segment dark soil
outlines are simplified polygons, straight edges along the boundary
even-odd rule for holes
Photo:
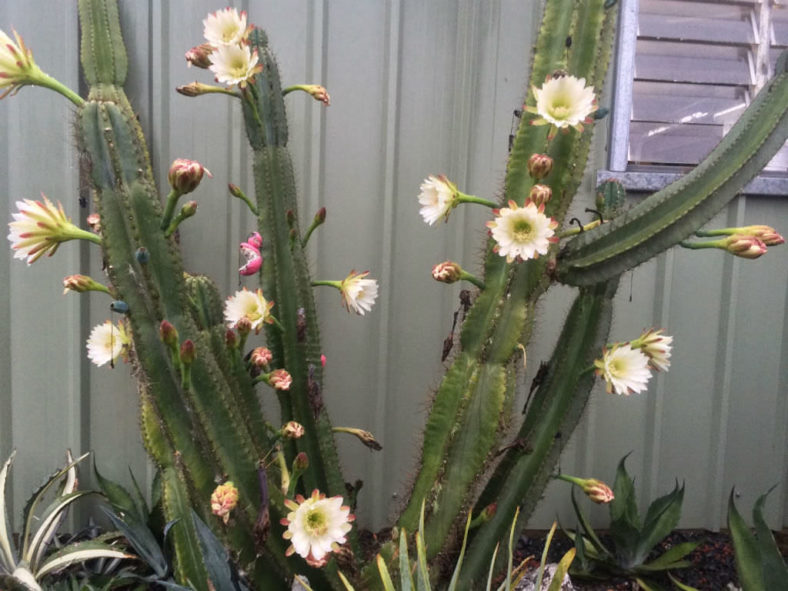
[[[733,547],[729,536],[725,533],[696,530],[674,531],[659,544],[652,558],[662,553],[674,545],[685,542],[702,540],[701,544],[687,557],[693,566],[673,571],[673,576],[679,581],[702,591],[723,591],[729,583],[738,584]],[[601,581],[585,581],[577,577],[572,577],[573,587],[586,591],[614,591],[635,590],[639,588],[635,582],[622,578],[613,578]],[[533,556],[536,568],[543,549],[546,532],[534,531],[526,531],[519,541],[516,556],[519,560],[515,564],[529,556]],[[548,563],[557,562],[574,544],[563,535],[557,532],[548,552]],[[788,555],[788,532],[774,534],[784,557]],[[653,579],[667,589],[675,588],[666,576]]]

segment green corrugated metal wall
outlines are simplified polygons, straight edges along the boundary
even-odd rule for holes
[[[470,267],[479,264],[485,211],[456,211],[449,224],[432,229],[421,223],[415,198],[421,179],[431,173],[446,173],[468,192],[495,197],[501,188],[512,110],[521,104],[536,10],[534,2],[450,0],[422,2],[408,0],[254,1],[235,3],[270,34],[286,83],[323,82],[333,95],[328,110],[302,96],[289,97],[293,149],[304,216],[326,205],[329,219],[309,247],[316,277],[341,278],[352,268],[367,269],[381,281],[382,294],[373,312],[365,318],[346,315],[334,293],[318,293],[327,365],[326,400],[336,424],[361,426],[375,432],[385,448],[375,455],[351,440],[339,442],[349,480],[364,479],[361,516],[374,527],[384,525],[412,476],[429,393],[441,377],[440,347],[450,328],[459,288],[436,284],[428,274],[432,264],[450,257]],[[744,508],[775,483],[767,517],[774,528],[788,523],[787,387],[788,383],[788,317],[786,313],[787,249],[783,246],[757,261],[738,261],[718,253],[672,251],[625,276],[611,338],[624,341],[647,326],[665,326],[676,338],[673,368],[644,394],[624,399],[595,391],[586,417],[561,460],[565,471],[611,479],[617,459],[632,450],[629,465],[643,499],[668,491],[676,477],[688,483],[682,527],[724,527],[725,498],[735,483]],[[79,272],[101,275],[97,251],[85,245],[65,244],[54,257],[27,267],[8,253],[0,261],[0,456],[18,448],[12,494],[17,510],[34,485],[61,461],[63,449],[94,450],[101,471],[127,483],[127,466],[146,484],[151,476],[138,439],[136,394],[127,366],[96,369],[86,362],[83,343],[91,327],[108,316],[106,299],[61,294],[61,277]],[[228,293],[237,287],[237,244],[252,228],[252,220],[224,190],[227,182],[250,186],[248,155],[238,113],[223,96],[188,99],[174,93],[174,86],[208,75],[185,67],[183,51],[200,42],[204,15],[219,6],[211,1],[121,1],[123,28],[133,65],[127,89],[150,139],[159,181],[166,182],[166,169],[175,156],[198,159],[214,172],[195,194],[200,209],[181,234],[188,269],[211,274]],[[70,135],[74,109],[64,100],[39,88],[27,88],[0,103],[0,200],[9,217],[17,198],[36,198],[40,191],[64,203],[68,214],[83,221],[90,209],[79,208],[79,158]],[[78,83],[78,46],[75,1],[13,0],[0,4],[0,27],[18,29],[43,69],[76,89]],[[769,223],[788,233],[788,199],[749,197],[739,199],[717,218],[720,224]],[[542,307],[529,357],[531,369],[549,354],[572,290],[558,287]],[[570,521],[566,486],[551,487],[531,526],[546,527],[557,513]],[[604,166],[604,152],[599,141],[594,166]],[[591,180],[583,187],[589,204]]]

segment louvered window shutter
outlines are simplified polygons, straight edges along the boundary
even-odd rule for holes
[[[626,171],[668,170],[697,164],[724,135],[772,73],[778,56],[788,45],[788,5],[768,0],[639,0],[634,59],[634,80],[631,87],[631,107]],[[767,166],[765,173],[788,173],[788,143]]]

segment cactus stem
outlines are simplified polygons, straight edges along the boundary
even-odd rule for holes
[[[467,281],[471,283],[480,289],[484,291],[485,285],[484,281],[480,278],[468,272],[463,269],[460,274],[460,279]]]
[[[313,287],[320,286],[328,286],[333,287],[341,291],[341,281],[323,280],[314,280],[310,283]]]
[[[489,208],[494,209],[500,207],[500,204],[487,199],[465,194],[458,191],[455,199],[455,203],[473,203],[483,205]]]
[[[165,209],[160,226],[162,230],[169,231],[169,228],[177,202],[181,195],[182,194],[174,189],[172,189],[168,195],[167,198]]]

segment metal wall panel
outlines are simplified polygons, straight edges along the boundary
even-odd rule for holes
[[[371,429],[385,446],[374,454],[353,440],[339,440],[347,478],[366,481],[360,497],[362,522],[380,528],[394,511],[412,479],[430,393],[442,375],[440,356],[460,287],[436,284],[428,274],[432,265],[449,257],[479,271],[486,210],[457,209],[448,224],[430,228],[420,220],[416,198],[420,181],[430,173],[446,173],[466,191],[495,198],[501,191],[512,110],[521,105],[538,6],[512,0],[476,1],[353,0],[257,0],[235,4],[266,29],[280,61],[283,83],[322,82],[333,96],[328,110],[303,95],[289,95],[291,141],[303,216],[310,217],[321,205],[328,208],[328,221],[311,241],[309,252],[315,278],[343,278],[354,267],[381,280],[381,295],[373,311],[363,318],[346,314],[333,290],[317,292],[327,365],[325,397],[335,423]],[[778,248],[758,261],[739,261],[715,252],[670,251],[623,277],[611,339],[624,341],[648,326],[663,326],[676,337],[673,368],[656,379],[647,394],[625,398],[594,391],[585,417],[561,460],[564,471],[611,480],[618,458],[631,451],[628,463],[643,501],[668,491],[676,478],[687,483],[682,527],[724,527],[725,501],[732,484],[741,492],[740,507],[746,511],[761,492],[778,483],[767,510],[771,525],[785,524],[788,507],[786,440],[788,367],[787,256]],[[107,318],[107,299],[60,294],[60,278],[77,271],[101,276],[98,253],[87,245],[65,244],[55,256],[27,268],[7,252],[0,265],[0,335],[0,455],[18,449],[12,493],[17,509],[41,477],[60,462],[64,448],[94,451],[101,471],[126,483],[129,466],[146,487],[152,477],[138,438],[136,392],[127,366],[95,369],[85,359],[84,342],[92,326]],[[237,106],[221,95],[189,99],[173,92],[174,87],[192,80],[211,81],[206,72],[186,68],[182,52],[201,41],[203,15],[218,6],[209,1],[121,1],[122,26],[133,65],[127,90],[152,143],[151,153],[160,187],[166,187],[166,169],[175,157],[197,158],[215,174],[193,194],[201,209],[181,232],[187,270],[211,274],[227,294],[239,286],[237,244],[252,230],[253,218],[225,190],[229,181],[251,190],[249,154]],[[43,192],[64,204],[70,216],[84,220],[88,210],[78,207],[78,157],[70,137],[73,108],[64,100],[36,87],[0,102],[0,200],[9,216],[15,200]],[[0,28],[15,27],[24,37],[42,68],[73,87],[78,85],[77,21],[74,3],[14,0],[0,4]],[[540,308],[518,405],[539,360],[548,358],[574,290],[555,286]],[[724,225],[767,222],[788,232],[788,202],[784,198],[740,198],[714,221]],[[556,514],[571,523],[567,486],[552,484],[530,527],[547,527]],[[597,130],[595,165],[604,165],[604,124]],[[591,175],[587,175],[577,213],[592,202]],[[265,405],[275,411],[271,393],[261,392]],[[593,518],[604,525],[606,512],[599,509]]]

